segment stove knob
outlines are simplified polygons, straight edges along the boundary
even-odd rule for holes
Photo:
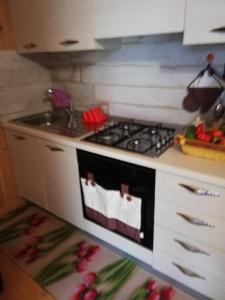
[[[157,142],[156,147],[157,150],[159,150],[162,146],[161,142]]]
[[[163,146],[166,144],[166,139],[164,138],[163,137],[161,141]]]

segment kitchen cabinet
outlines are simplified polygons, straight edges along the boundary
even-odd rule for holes
[[[7,138],[13,160],[13,165],[16,176],[18,191],[19,195],[27,199],[48,210],[54,214],[62,218],[78,227],[83,229],[83,219],[78,170],[75,149],[61,144],[51,142],[47,140],[36,138],[19,132],[15,132],[11,130],[7,130]]]
[[[8,210],[19,205],[21,201],[18,196],[17,193],[14,176],[9,155],[8,150],[5,139],[4,133],[2,128],[0,126],[0,213],[2,213],[6,210]]]
[[[204,44],[208,44],[225,43],[225,17],[224,19],[225,11],[225,4],[224,0],[217,0],[213,1],[209,0],[197,0],[199,1],[191,0],[187,0],[186,13],[185,23],[184,38],[184,45]]]
[[[225,227],[224,200],[225,190],[224,186],[219,186],[210,184],[184,177],[170,174],[165,172],[157,171],[156,176],[156,188],[154,238],[153,261],[153,267],[178,281],[203,294],[214,299],[224,299],[225,288],[223,283],[225,278]]]
[[[120,37],[124,37],[155,34],[183,32],[184,24],[185,0],[144,0],[140,1],[136,0],[126,0],[120,1],[106,0],[94,0],[95,6],[94,12],[96,13],[95,24],[95,37],[99,39]]]
[[[42,180],[40,163],[38,151],[36,145],[35,139],[30,136],[19,133],[21,132],[16,132],[7,130],[6,135],[12,159],[18,192],[20,196],[37,204],[45,208],[45,202],[43,196],[43,184]]]
[[[43,289],[18,267],[4,255],[5,254],[0,253],[0,271],[3,287],[3,291],[0,295],[0,299],[3,300],[54,300],[54,298]]]
[[[38,140],[38,148],[40,155],[40,162],[42,166],[42,176],[44,184],[44,190],[46,202],[46,209],[80,228],[83,228],[83,216],[81,204],[78,169],[75,149],[64,145],[43,140]]]
[[[13,0],[9,0],[12,20],[15,36],[15,41],[17,50],[22,53],[37,52],[68,51],[102,49],[102,46],[94,40],[93,31],[93,0],[63,0],[48,0],[44,1],[34,0],[23,0],[17,1]]]
[[[5,50],[14,49],[14,43],[12,29],[11,22],[9,14],[8,0],[1,0],[0,3],[0,50]]]

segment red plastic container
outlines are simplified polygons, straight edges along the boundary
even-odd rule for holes
[[[107,117],[101,107],[98,106],[90,110],[83,113],[83,118],[85,122],[90,123],[102,123],[107,120]]]

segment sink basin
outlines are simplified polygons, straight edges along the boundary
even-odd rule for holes
[[[48,111],[41,113],[37,114],[19,118],[11,121],[15,123],[24,125],[38,129],[49,132],[54,133],[71,137],[78,137],[90,131],[84,124],[82,118],[82,114],[78,112],[74,112],[72,123],[69,128],[69,117],[64,111],[58,112],[54,112]]]
[[[65,115],[58,115],[51,112],[45,112],[43,113],[34,115],[26,117],[21,118],[14,121],[30,125],[37,126],[45,127],[58,126],[66,125],[67,122],[66,117]]]

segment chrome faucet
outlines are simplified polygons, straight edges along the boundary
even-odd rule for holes
[[[69,117],[68,128],[76,127],[77,125],[74,119],[74,113],[73,108],[71,102],[71,98],[70,94],[65,91],[59,89],[53,88],[51,88],[47,90],[48,95],[50,95],[52,104],[54,108],[60,108],[64,110],[67,114]]]

